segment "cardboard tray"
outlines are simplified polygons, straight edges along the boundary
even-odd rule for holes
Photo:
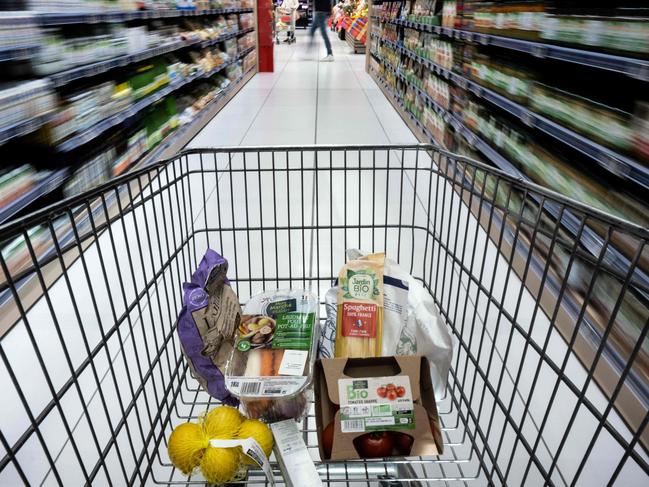
[[[415,428],[398,430],[413,437],[414,442],[409,456],[434,456],[443,453],[443,443],[428,360],[421,356],[393,356],[395,357],[321,359],[316,362],[314,374],[315,407],[320,457],[324,460],[348,460],[361,458],[353,445],[354,439],[367,433],[343,433],[341,430],[338,389],[338,380],[342,378],[352,378],[405,376],[409,378],[413,398],[415,419]],[[328,459],[324,453],[322,436],[325,428],[331,421],[335,421],[331,455]]]

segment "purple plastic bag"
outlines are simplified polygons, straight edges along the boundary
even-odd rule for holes
[[[183,284],[184,296],[183,305],[178,322],[177,329],[183,352],[189,364],[192,374],[210,395],[226,404],[237,406],[240,402],[225,389],[222,369],[232,349],[235,331],[239,326],[241,312],[238,299],[232,290],[226,277],[228,265],[227,261],[215,251],[208,249],[192,277],[192,281]]]

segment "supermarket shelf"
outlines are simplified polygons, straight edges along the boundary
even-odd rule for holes
[[[549,58],[616,72],[644,81],[649,81],[649,61],[634,58],[560,46],[556,45],[488,34],[425,24],[399,19],[383,19],[375,16],[371,18],[375,21],[390,23],[450,37],[483,45],[488,45],[527,53],[539,58]]]
[[[118,10],[105,12],[89,13],[44,13],[35,15],[35,19],[40,25],[47,26],[73,24],[87,24],[124,22],[138,20],[161,19],[184,17],[195,17],[211,15],[237,13],[248,13],[253,12],[253,8],[227,8],[225,9],[189,10],[177,9],[170,9],[127,11]]]
[[[182,127],[168,136],[164,141],[143,157],[133,166],[137,168],[173,156],[178,150],[186,145],[240,90],[256,73],[257,68],[253,67],[222,91],[220,95],[207,105],[193,122]],[[79,256],[74,252],[78,249],[74,243],[74,234],[70,226],[58,237],[60,249],[66,254],[66,259],[72,254],[69,265]],[[92,233],[89,215],[84,211],[74,220],[81,239],[84,242]],[[33,305],[42,293],[40,286],[32,276],[22,280],[16,284],[19,289],[36,284],[35,293],[29,293],[27,306]],[[39,252],[38,261],[41,266],[45,266],[56,258],[55,247],[51,245]],[[47,190],[43,187],[29,198],[25,194],[23,198],[25,202],[21,208],[60,185],[60,182]],[[106,197],[105,203],[111,212],[116,205],[117,192],[110,192]],[[7,290],[4,294],[0,293],[0,306],[4,306],[10,298],[11,293]],[[12,215],[4,215],[5,209],[0,209],[0,223]],[[105,215],[104,205],[100,205],[95,208],[100,215]],[[122,201],[123,206],[133,199],[129,196],[128,200]],[[60,267],[56,266],[54,273],[60,273]],[[20,208],[14,208],[11,214],[15,214]],[[65,178],[68,174],[63,172],[60,177]]]
[[[47,194],[61,185],[70,171],[66,168],[55,171],[51,174],[39,182],[21,196],[17,198],[7,205],[0,208],[0,223],[5,221],[18,212],[39,198]]]
[[[211,102],[204,110],[194,123],[188,125],[169,135],[168,140],[164,141],[148,154],[144,155],[141,161],[151,161],[158,157],[161,153],[173,145],[175,148],[174,142],[183,142],[182,146],[186,145],[193,137],[223,106],[238,90],[241,86],[251,78],[254,73],[254,68],[226,88],[221,95]],[[0,209],[0,224],[30,204],[60,186],[70,174],[70,170],[66,168],[57,171],[41,181],[27,192],[6,206]],[[252,47],[239,54],[238,58],[228,63],[231,64],[256,48]],[[219,70],[224,69],[226,65],[221,65],[213,74]],[[196,123],[201,120],[202,124]],[[209,117],[207,121],[203,119]]]
[[[50,80],[56,88],[63,86],[75,80],[98,75],[113,69],[121,67],[147,59],[159,56],[188,47],[193,46],[207,47],[240,35],[253,31],[254,27],[226,34],[215,39],[204,41],[199,40],[185,41],[176,41],[163,46],[145,50],[137,54],[127,55],[99,62],[86,66],[77,67],[48,76]]]
[[[603,168],[621,178],[645,188],[649,190],[649,168],[626,156],[616,152],[534,112],[523,106],[458,74],[446,69],[406,48],[401,44],[381,38],[382,42],[392,47],[395,51],[406,55],[427,67],[432,71],[453,82],[462,88],[468,89],[478,96],[518,117],[525,125],[536,128],[586,155],[594,160]]]
[[[239,91],[255,74],[257,68],[252,68],[229,86],[207,105],[193,122],[182,127],[173,133],[164,141],[142,159],[137,165],[137,167],[145,166],[151,163],[171,157],[188,144],[196,135]]]
[[[215,75],[236,62],[252,51],[254,51],[254,46],[241,52],[234,58],[226,62],[209,72],[205,73],[197,73],[184,79],[173,82],[162,89],[148,96],[132,105],[127,109],[99,122],[83,132],[73,136],[60,144],[56,147],[59,152],[69,152],[95,139],[111,128],[116,126],[139,113],[144,109],[183,87],[199,79],[208,78]]]
[[[529,195],[540,205],[556,220],[560,220],[563,227],[574,236],[580,235],[580,240],[583,246],[595,256],[599,256],[604,245],[604,239],[597,233],[587,226],[581,228],[580,219],[570,211],[563,211],[556,205],[551,204],[532,193]],[[531,182],[529,178],[514,166],[504,157],[483,140],[461,123],[451,117],[449,122],[465,139],[471,146],[480,152],[497,167],[522,181]],[[384,80],[377,74],[371,72],[372,76],[410,127],[416,126],[417,130],[413,130],[421,142],[437,143],[422,124],[406,109],[401,97],[393,92]],[[628,258],[612,245],[607,245],[604,256],[603,263],[626,274],[631,264]],[[632,279],[645,290],[649,285],[649,276],[641,268],[636,268]],[[617,359],[615,350],[607,350],[607,357],[623,369],[624,363]],[[569,306],[564,303],[568,312],[575,316],[579,313],[579,304]],[[601,337],[601,334],[594,325],[587,324],[593,336]],[[417,89],[427,103],[432,106],[430,97],[416,87],[410,84],[413,88]],[[636,287],[636,290],[648,298],[647,293]],[[543,275],[542,264],[539,268],[539,275]],[[643,389],[639,384],[635,384],[636,390]],[[588,323],[588,319],[583,322]]]
[[[425,92],[406,80],[402,74],[387,63],[383,63],[401,79],[418,92],[422,99],[432,108],[466,140],[468,144],[480,152],[494,165],[504,171],[524,181],[531,182],[530,178],[514,166],[511,162],[469,129],[451,113],[446,111],[441,107]],[[579,218],[567,210],[561,214],[560,208],[544,203],[544,207],[556,220],[560,219],[562,226],[568,230],[573,236],[579,235],[581,226]],[[612,245],[607,245],[603,263],[624,273],[628,272],[631,263],[628,258]],[[586,225],[581,231],[580,240],[582,244],[594,256],[599,256],[605,243],[603,238]],[[649,276],[642,270],[636,267],[633,278],[645,289],[649,287]],[[410,119],[415,121],[417,126],[427,133],[426,129],[405,108],[400,97],[392,92],[379,77],[375,76],[388,89],[390,93],[408,115]],[[435,142],[430,136],[429,141]]]
[[[538,129],[590,157],[606,170],[628,181],[649,189],[649,168],[628,157],[620,154],[591,140],[586,137],[542,116],[507,98],[474,82],[465,79],[464,82],[468,84],[469,89],[478,96],[507,111],[520,119],[527,125]],[[462,78],[456,75],[454,77]]]
[[[43,115],[33,118],[24,120],[8,127],[0,128],[0,145],[2,145],[14,138],[20,137],[33,132],[37,130],[49,120],[49,115]]]
[[[38,45],[17,45],[15,46],[4,46],[0,47],[0,62],[12,61],[25,60],[31,58],[39,49]]]

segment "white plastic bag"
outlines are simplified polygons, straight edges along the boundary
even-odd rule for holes
[[[386,258],[384,272],[384,316],[382,342],[382,356],[401,355],[422,355],[427,357],[431,366],[431,375],[437,399],[444,397],[453,351],[453,340],[445,323],[441,318],[432,297],[419,282],[393,260]],[[337,301],[337,286],[327,291],[325,298],[325,304],[327,315],[320,339],[320,347],[319,356],[325,358],[333,357],[335,348]],[[347,259],[357,259],[367,253],[354,249],[348,249]]]

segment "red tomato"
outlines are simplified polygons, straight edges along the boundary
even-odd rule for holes
[[[408,456],[410,453],[412,446],[414,442],[414,438],[408,434],[397,432],[394,433],[396,449],[399,455]]]
[[[399,386],[398,388],[397,386],[396,392],[398,397],[402,397],[405,395],[406,391],[406,390],[403,386]]]
[[[354,439],[354,445],[358,452],[361,458],[382,458],[391,456],[395,444],[392,432],[374,432],[368,433]]]
[[[322,438],[323,448],[325,455],[326,459],[329,459],[331,457],[331,453],[333,441],[334,431],[334,420],[327,425],[322,434]]]
[[[385,398],[387,393],[387,391],[386,387],[380,386],[382,387],[377,388],[377,395],[382,398]]]
[[[388,390],[387,394],[387,398],[391,401],[394,401],[397,397],[397,392],[394,390]]]
[[[395,384],[391,383],[389,383],[386,387],[388,391],[391,390],[395,390],[396,388]]]

